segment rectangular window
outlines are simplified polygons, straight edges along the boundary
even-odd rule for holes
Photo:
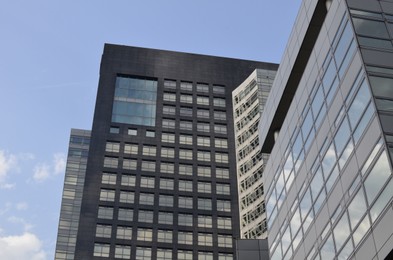
[[[154,188],[155,186],[155,178],[153,177],[146,177],[142,176],[141,179],[140,187],[145,188]]]
[[[109,238],[111,237],[112,227],[111,225],[103,225],[97,224],[96,229],[96,237]]]
[[[207,166],[202,166],[198,165],[197,170],[197,175],[200,177],[211,177],[211,167]]]
[[[229,179],[229,170],[226,168],[221,168],[217,167],[216,170],[216,177],[219,178],[225,179]]]
[[[117,76],[116,82],[112,115],[112,122],[151,126],[155,126],[156,108],[157,86],[157,80],[151,79],[144,79],[131,77]]]
[[[193,86],[191,82],[186,82],[182,81],[180,84],[180,89],[183,90],[187,91],[191,91],[193,90]]]
[[[179,230],[178,235],[178,243],[181,244],[193,245],[193,233],[191,232],[180,232]]]
[[[157,242],[168,243],[172,243],[173,239],[173,232],[170,230],[158,230],[157,233]]]
[[[164,105],[163,108],[163,114],[168,115],[176,115],[176,108],[177,107],[173,106]]]
[[[103,184],[107,184],[116,185],[117,175],[118,174],[108,173],[104,172],[102,175],[102,178],[101,183]]]
[[[198,136],[197,139],[197,145],[200,146],[210,146],[210,137]]]
[[[209,105],[209,97],[201,96],[197,96],[197,104],[200,105]]]
[[[226,107],[226,104],[225,99],[219,98],[214,98],[213,101],[213,105],[217,107]]]
[[[198,233],[198,245],[201,246],[213,246],[213,235],[208,233]]]
[[[197,83],[197,92],[208,93],[209,91],[209,86],[207,84]]]
[[[124,153],[127,154],[138,154],[138,144],[125,144],[124,149]]]
[[[117,168],[118,166],[118,158],[116,157],[105,157],[104,160],[104,167],[111,168]]]
[[[226,112],[222,111],[214,111],[214,119],[217,120],[226,120]]]
[[[138,221],[144,223],[153,223],[154,216],[154,212],[152,211],[143,210],[139,210],[138,217]]]
[[[230,212],[231,210],[231,205],[230,201],[222,200],[217,200],[217,210],[219,211]]]
[[[197,131],[204,132],[210,132],[210,124],[208,123],[204,123],[198,122],[197,125]]]
[[[160,224],[164,224],[173,225],[173,213],[169,212],[159,212],[158,217],[158,223]]]
[[[221,247],[232,248],[233,238],[231,236],[225,235],[218,235],[218,246]]]
[[[227,129],[226,125],[221,125],[215,124],[214,127],[214,132],[218,134],[227,134]]]
[[[180,97],[180,102],[187,103],[193,103],[193,97],[194,96],[190,95],[181,94]]]
[[[161,162],[160,172],[163,173],[168,173],[173,174],[174,172],[174,164],[172,163]]]
[[[176,259],[181,260],[192,260],[193,258],[193,253],[192,251],[178,250],[178,258]]]
[[[126,203],[131,204],[129,203],[134,203],[134,192],[124,191],[120,191],[120,197],[119,202],[122,203]]]
[[[179,180],[179,191],[185,191],[192,192],[193,190],[193,186],[192,181],[184,180]]]
[[[179,157],[180,159],[189,160],[193,160],[193,151],[188,149],[179,149]]]
[[[178,199],[178,204],[179,208],[185,208],[192,209],[193,207],[193,198],[191,197],[187,197],[179,196]]]
[[[228,148],[228,144],[227,139],[215,138],[215,147],[218,148]]]
[[[154,194],[146,193],[140,193],[139,203],[143,205],[152,205],[150,206],[154,205]]]
[[[116,234],[116,238],[118,239],[122,239],[131,240],[132,238],[132,227],[122,226],[118,226],[117,229]]]
[[[151,248],[137,247],[136,250],[136,256],[135,260],[150,260],[152,259],[152,255]]]
[[[175,127],[175,120],[169,119],[163,119],[162,122],[162,127],[165,128],[174,129]]]
[[[147,171],[154,172],[156,169],[156,165],[154,161],[142,161],[141,170],[143,171]]]
[[[121,180],[121,184],[122,186],[126,186],[135,187],[136,177],[132,175],[122,175]]]
[[[173,196],[169,195],[164,195],[160,194],[159,197],[159,206],[172,207],[173,207]]]
[[[175,141],[175,135],[172,133],[162,133],[162,136],[161,141],[163,142],[170,143],[174,143]]]
[[[95,243],[94,246],[94,251],[93,255],[99,257],[109,257],[110,247],[110,245],[108,244],[103,244]]]
[[[181,144],[192,145],[193,143],[193,139],[192,135],[180,135],[179,138],[179,143]]]
[[[164,80],[164,88],[171,89],[176,89],[176,81],[174,80]]]
[[[217,194],[226,195],[230,195],[230,185],[228,184],[223,184],[217,183],[216,186],[216,190]]]
[[[180,114],[181,116],[185,116],[192,117],[193,115],[193,109],[188,107],[180,107]]]
[[[162,147],[161,150],[161,157],[168,158],[174,158],[175,154],[174,148],[164,147]]]
[[[198,161],[206,161],[210,162],[211,158],[210,153],[209,151],[197,151],[197,156]]]
[[[201,210],[212,210],[212,200],[207,198],[198,198],[198,209]]]
[[[118,220],[125,221],[133,221],[133,209],[123,208],[119,208],[118,213]]]
[[[137,129],[128,129],[127,134],[131,136],[137,136]]]
[[[156,156],[156,147],[154,146],[150,146],[144,145],[143,148],[143,155],[148,156]]]
[[[160,178],[160,189],[173,190],[174,188],[174,180],[172,179]]]
[[[120,149],[120,143],[116,142],[108,142],[110,141],[106,142],[106,146],[105,151],[107,152],[111,152],[118,153]]]
[[[207,216],[199,215],[198,218],[198,227],[208,228],[212,228],[212,218],[211,216]]]
[[[176,94],[174,93],[164,92],[163,96],[163,100],[166,101],[176,102]]]
[[[179,174],[182,175],[193,175],[193,166],[191,165],[183,164],[179,164]]]
[[[106,207],[100,206],[98,209],[98,218],[103,219],[113,219],[113,208],[111,207]]]
[[[213,85],[213,93],[218,94],[225,94],[225,87],[216,85]]]
[[[220,229],[231,229],[232,227],[232,223],[231,218],[219,217],[217,219],[217,227]]]
[[[137,240],[140,241],[152,241],[152,229],[142,228],[138,228],[137,233]]]
[[[200,118],[210,118],[210,111],[207,109],[198,109],[197,112],[197,117]]]
[[[211,193],[211,183],[205,182],[198,182],[197,184],[198,192],[203,193]]]
[[[113,202],[115,199],[115,190],[101,189],[100,194],[100,201],[106,201]]]
[[[228,154],[224,153],[220,153],[216,152],[215,155],[215,161],[218,163],[228,163]]]
[[[146,130],[146,137],[155,137],[155,131],[151,130]]]
[[[193,128],[193,125],[191,121],[180,121],[180,129],[183,130],[191,130],[192,132]]]
[[[137,166],[137,160],[135,159],[128,159],[124,158],[123,161],[123,167],[121,168],[128,170],[136,170]]]
[[[131,255],[131,246],[120,245],[116,245],[115,250],[115,258],[126,259],[130,259]]]

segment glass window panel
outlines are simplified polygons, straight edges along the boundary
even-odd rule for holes
[[[110,238],[111,237],[112,227],[111,225],[103,225],[97,224],[96,229],[96,237]]]
[[[173,213],[171,212],[159,212],[158,217],[158,223],[160,224],[164,224],[173,225]]]
[[[364,183],[368,200],[370,204],[375,198],[391,174],[389,164],[388,158],[386,152],[387,151],[384,151],[379,158],[370,172]]]
[[[349,225],[347,216],[344,212],[344,214],[338,222],[334,229],[333,228],[334,239],[336,243],[337,249],[338,250],[341,248],[345,241],[348,237],[350,233]]]
[[[118,213],[118,220],[127,221],[132,221],[133,219],[133,211],[132,209],[124,208],[119,208]]]
[[[193,215],[191,214],[179,214],[178,217],[178,225],[183,226],[193,226]]]
[[[187,208],[192,209],[193,207],[193,198],[191,197],[187,197],[179,196],[178,199],[178,204],[179,208]]]
[[[101,183],[104,184],[108,184],[115,185],[116,183],[117,175],[115,174],[109,173],[105,173],[105,171],[102,175],[102,178]]]
[[[178,234],[178,242],[179,244],[183,244],[192,245],[193,243],[193,233],[191,232],[183,232],[179,231]]]
[[[172,243],[173,233],[172,231],[168,230],[158,230],[157,233],[157,242],[168,243]]]
[[[370,229],[370,222],[368,216],[365,216],[361,223],[359,225],[356,229],[353,234],[353,238],[355,246],[359,245],[358,244],[364,236]]]
[[[153,211],[141,210],[140,210],[138,214],[138,220],[139,222],[148,223],[153,223],[153,217],[154,219]]]
[[[348,111],[348,117],[352,127],[354,128],[362,115],[371,97],[371,95],[368,89],[368,84],[367,86],[366,80],[364,80],[350,107]]]
[[[393,98],[393,88],[391,87],[393,84],[393,78],[380,77],[374,76],[369,76],[369,78],[372,90],[375,96],[384,97]]]
[[[348,212],[352,229],[356,226],[364,214],[366,213],[367,207],[364,195],[362,189],[360,189],[351,202],[348,207]]]
[[[194,96],[190,95],[181,94],[180,97],[180,102],[189,103],[193,103],[193,97]]]
[[[179,169],[178,173],[181,175],[193,175],[193,166],[191,165],[183,164],[179,164]]]
[[[131,240],[132,238],[132,227],[120,226],[117,227],[116,238],[119,239],[124,239]]]
[[[335,254],[334,241],[333,243],[332,235],[330,235],[322,247],[320,251],[321,257],[321,259],[326,260],[324,259],[329,260],[334,258]]]
[[[197,91],[199,92],[203,92],[208,93],[209,91],[209,86],[206,84],[198,83],[197,86]]]
[[[160,194],[159,197],[159,205],[162,206],[169,207],[173,207],[173,196],[169,195],[164,195]]]
[[[120,195],[119,202],[122,203],[134,203],[134,192],[122,191],[120,191]]]
[[[353,35],[350,23],[347,23],[339,41],[339,42],[335,51],[334,54],[337,64],[341,64],[348,49],[348,48],[352,41],[353,37]]]
[[[123,169],[132,170],[136,170],[137,166],[137,160],[133,159],[123,159]]]
[[[180,88],[181,90],[192,91],[193,87],[192,83],[190,82],[183,82],[183,80],[180,84]]]
[[[348,122],[345,117],[345,119],[342,122],[334,138],[334,142],[336,147],[337,154],[340,155],[347,143],[350,136],[350,128]]]
[[[100,206],[98,209],[98,218],[105,219],[112,219],[113,217],[113,208],[111,207],[104,207]]]
[[[110,247],[110,245],[108,244],[103,244],[95,243],[94,246],[94,251],[93,255],[99,257],[109,257]]]
[[[376,100],[376,105],[378,110],[386,111],[389,112],[393,112],[393,100],[377,99]]]
[[[362,35],[375,37],[382,38],[389,38],[389,37],[386,26],[384,22],[353,17],[353,22],[355,29],[355,30],[358,34],[362,34]]]
[[[387,205],[390,200],[392,199],[393,195],[393,183],[392,178],[381,194],[375,202],[371,209],[370,208],[370,213],[372,221],[372,222],[376,222],[375,221],[380,214]]]
[[[372,38],[360,36],[358,38],[360,46],[365,46],[369,47],[387,49],[393,49],[393,46],[390,40],[388,40],[378,39]]]

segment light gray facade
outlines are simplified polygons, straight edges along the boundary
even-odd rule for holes
[[[303,0],[301,7],[263,114],[260,123],[260,146],[263,152],[271,153],[264,175],[270,259],[385,259],[393,248],[392,202],[393,192],[392,167],[392,116],[393,106],[392,83],[392,28],[393,1],[367,1],[337,0],[329,1]]]

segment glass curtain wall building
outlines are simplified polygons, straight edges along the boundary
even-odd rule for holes
[[[249,239],[262,238],[266,238],[266,221],[264,197],[264,191],[262,179],[265,164],[269,155],[261,153],[259,147],[258,128],[259,120],[272,85],[276,71],[262,70],[257,69],[238,87],[232,92],[232,96],[234,108],[234,121],[236,152],[239,200],[240,220],[241,237]]]
[[[74,256],[57,255],[59,259],[171,259],[229,260],[236,259],[234,238],[240,238],[235,143],[234,139],[232,93],[256,68],[271,71],[278,70],[275,64],[124,46],[106,44],[101,62],[100,77],[87,164]]]
[[[271,259],[390,259],[393,246],[393,211],[391,203],[393,194],[392,165],[393,103],[393,49],[392,45],[393,33],[393,1],[341,0],[326,1],[304,0],[302,4],[293,30],[264,111],[260,125],[260,146],[262,152],[271,153],[265,169],[264,180],[265,185],[269,248]]]

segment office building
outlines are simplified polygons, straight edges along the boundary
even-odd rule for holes
[[[393,138],[393,2],[370,0],[303,0],[299,13],[260,121],[260,151],[270,154],[264,173],[269,248],[271,259],[392,259],[393,237],[393,210],[392,206],[393,186],[392,174]]]
[[[247,239],[266,238],[266,219],[264,197],[264,192],[262,178],[268,155],[261,153],[259,148],[258,127],[260,117],[263,110],[275,76],[275,71],[257,69],[238,87],[232,93],[232,101],[234,108],[234,121],[237,167],[238,186],[240,214],[240,225],[241,237]]]
[[[56,259],[179,259],[224,260],[236,259],[235,238],[240,238],[238,191],[236,175],[236,157],[234,135],[232,92],[256,69],[260,69],[267,76],[273,74],[278,69],[276,64],[141,48],[106,44],[102,58],[96,106],[90,140],[80,213],[78,229],[69,230],[74,242],[57,249]],[[73,216],[79,209],[73,211],[65,204],[63,198],[62,213],[71,210],[70,215],[61,216],[61,226],[76,223],[71,220],[62,221]],[[63,251],[71,252],[75,245],[74,256]]]

